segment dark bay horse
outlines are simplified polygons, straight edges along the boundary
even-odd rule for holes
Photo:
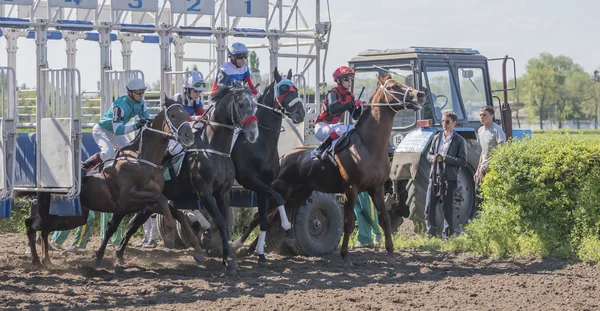
[[[223,261],[229,273],[237,270],[237,263],[228,241],[226,216],[229,208],[230,192],[235,176],[233,162],[230,155],[235,129],[242,129],[249,142],[254,143],[260,137],[255,115],[256,111],[256,104],[253,100],[249,89],[242,87],[227,87],[214,94],[213,99],[213,109],[204,130],[195,132],[194,144],[186,151],[180,174],[175,178],[166,182],[163,194],[169,199],[175,201],[200,200],[202,204],[209,212],[213,218],[220,232],[223,249]],[[117,249],[116,256],[118,261],[123,262],[123,254],[129,240],[138,229],[151,215],[153,211],[141,211],[130,221],[127,232]],[[101,260],[109,237],[113,234],[124,215],[115,214],[109,225],[103,244],[97,254],[97,261]],[[180,223],[185,226],[189,227],[189,223],[184,221],[183,214],[174,208],[170,207]],[[197,239],[191,239],[195,249],[200,243]],[[185,230],[188,236],[194,236],[193,232]]]
[[[389,263],[394,259],[389,215],[384,205],[384,183],[389,179],[390,165],[388,154],[388,144],[395,114],[402,109],[420,109],[420,104],[424,98],[424,93],[392,80],[391,74],[387,74],[384,78],[377,76],[378,86],[370,98],[370,107],[365,109],[356,124],[355,128],[348,137],[348,144],[341,141],[337,145],[348,145],[335,153],[333,163],[321,161],[312,156],[313,148],[298,148],[283,156],[280,162],[280,171],[272,185],[286,200],[286,207],[292,209],[299,208],[310,196],[313,191],[328,193],[343,193],[345,198],[344,209],[344,235],[342,247],[340,252],[343,259],[349,264],[348,253],[348,242],[355,225],[354,208],[357,194],[364,191],[368,192],[380,214],[379,221],[385,232],[385,242]]]
[[[48,253],[48,236],[50,232],[60,230],[69,230],[85,224],[87,220],[89,209],[104,212],[109,212],[126,214],[136,212],[146,207],[157,213],[164,214],[166,219],[170,219],[170,235],[168,243],[174,244],[174,223],[168,208],[167,199],[161,194],[164,186],[162,171],[157,168],[167,148],[169,138],[175,138],[187,147],[193,143],[193,135],[188,122],[189,114],[181,105],[169,100],[164,103],[165,108],[159,112],[149,126],[142,129],[131,144],[118,151],[114,164],[106,167],[102,172],[89,176],[85,176],[82,181],[80,197],[82,208],[82,216],[58,216],[49,214],[51,194],[45,193],[39,193],[37,206],[32,205],[30,216],[25,222],[34,265],[41,265],[36,249],[35,238],[37,230],[41,232],[42,242],[42,263],[50,264]]]
[[[260,133],[259,140],[254,144],[249,144],[245,137],[240,137],[233,148],[232,155],[236,170],[236,180],[245,188],[256,192],[258,201],[258,211],[260,222],[260,230],[257,251],[259,258],[259,262],[267,262],[264,253],[264,245],[268,224],[268,207],[270,201],[275,203],[279,208],[282,226],[288,236],[292,238],[291,227],[285,212],[283,198],[270,187],[279,170],[279,159],[278,144],[283,117],[288,116],[295,125],[304,121],[306,111],[303,102],[299,97],[297,89],[290,80],[292,74],[291,69],[284,80],[275,68],[274,75],[274,80],[267,88],[264,94],[259,100],[259,108],[257,114],[259,122]],[[233,246],[235,250],[242,245],[247,236],[243,236]]]

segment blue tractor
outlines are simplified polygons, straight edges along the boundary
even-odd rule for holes
[[[390,137],[389,151],[392,167],[387,192],[386,205],[391,214],[393,229],[397,229],[406,217],[414,222],[416,231],[423,231],[424,225],[426,192],[429,180],[430,163],[426,159],[426,155],[435,134],[443,129],[440,121],[444,110],[453,110],[459,116],[456,131],[467,140],[468,163],[466,168],[461,170],[455,195],[454,210],[455,223],[460,228],[476,214],[476,194],[473,176],[479,160],[480,150],[478,142],[477,131],[480,126],[479,115],[480,108],[484,106],[494,106],[496,121],[500,124],[509,137],[517,138],[532,133],[527,130],[512,130],[511,109],[507,99],[507,92],[516,88],[516,83],[508,87],[507,64],[512,64],[512,75],[516,76],[514,60],[508,57],[496,59],[488,59],[472,48],[447,48],[413,47],[406,49],[368,50],[351,59],[348,64],[356,71],[354,87],[355,91],[365,88],[365,94],[371,94],[377,85],[376,74],[381,76],[391,72],[394,79],[425,92],[427,97],[422,109],[418,112],[402,110],[396,114],[392,135]],[[491,61],[502,66],[502,87],[496,90],[492,89],[492,84],[489,73]],[[502,92],[503,100],[495,95]],[[437,210],[440,215],[436,219],[441,219],[441,210]]]

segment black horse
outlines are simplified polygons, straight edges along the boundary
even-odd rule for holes
[[[260,263],[266,262],[264,251],[265,239],[268,228],[268,210],[269,202],[274,202],[279,208],[282,227],[286,232],[286,236],[293,238],[290,230],[291,226],[284,209],[284,201],[280,194],[271,188],[271,184],[279,172],[279,160],[278,143],[284,115],[288,116],[295,125],[304,121],[305,115],[305,108],[296,88],[290,81],[292,74],[291,70],[287,73],[287,78],[283,79],[275,68],[274,75],[274,82],[269,85],[264,94],[258,101],[265,105],[260,107],[257,116],[259,120],[260,137],[256,144],[249,144],[245,138],[238,139],[232,152],[232,156],[236,169],[236,180],[245,188],[256,192],[258,204],[258,218],[260,222],[260,230],[258,244],[256,248]],[[248,236],[244,235],[234,243],[234,250],[240,248]]]
[[[230,154],[235,129],[241,128],[250,143],[256,142],[259,136],[256,115],[256,104],[251,97],[250,90],[243,87],[233,86],[222,89],[213,95],[213,109],[203,130],[195,133],[194,143],[187,151],[184,157],[180,174],[176,177],[165,183],[163,195],[169,199],[177,201],[200,200],[202,204],[209,212],[213,218],[220,232],[223,250],[223,261],[230,273],[237,269],[237,262],[228,241],[226,216],[229,208],[230,192],[235,176],[234,166]],[[118,261],[123,263],[123,254],[130,238],[147,219],[151,216],[152,212],[144,210],[136,214],[129,223],[127,232],[117,248],[116,255]],[[124,216],[115,214],[110,222],[101,247],[96,254],[97,264],[102,260],[108,239],[116,230]],[[182,213],[170,206],[171,212],[178,215]],[[197,239],[193,240],[194,244],[198,243]]]

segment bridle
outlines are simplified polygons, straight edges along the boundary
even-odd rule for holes
[[[288,110],[295,105],[302,102],[302,100],[299,96],[287,104],[287,109],[283,105],[282,101],[289,92],[295,91],[298,92],[293,82],[287,79],[283,79],[267,91],[267,93],[273,90],[274,96],[274,107],[267,106],[261,103],[257,103],[257,105],[267,109],[275,113],[275,115],[282,118],[285,117],[291,118],[291,114]],[[288,91],[282,94],[279,93],[280,87],[284,85],[289,85]]]
[[[404,93],[395,91],[391,91],[386,88],[386,86],[389,81],[394,81],[390,78],[385,81],[384,83],[380,85],[380,88],[384,94],[384,98],[386,102],[385,104],[381,103],[375,104],[364,104],[364,106],[386,106],[396,113],[402,109],[397,110],[392,107],[399,105],[403,108],[407,106],[406,101],[410,91],[414,88],[408,87]],[[396,103],[390,103],[387,94],[398,102]],[[403,100],[401,100],[393,94],[403,96]]]

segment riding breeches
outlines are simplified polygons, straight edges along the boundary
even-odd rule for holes
[[[323,141],[330,137],[335,141],[345,133],[350,130],[354,128],[353,124],[348,125],[342,124],[329,124],[324,122],[320,122],[315,125],[315,136],[319,141]]]
[[[97,124],[93,128],[92,135],[96,143],[100,149],[100,158],[104,161],[114,158],[116,154],[116,150],[120,149],[128,145],[129,143],[125,136],[121,135],[120,136],[116,135],[112,132],[106,130],[102,128]]]
[[[183,146],[175,140],[169,140],[168,147],[168,152],[173,156],[178,154],[182,152],[183,150]]]

